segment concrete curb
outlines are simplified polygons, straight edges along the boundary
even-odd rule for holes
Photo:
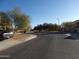
[[[35,38],[38,36],[34,35],[31,35],[30,37],[24,40],[13,40],[9,39],[2,42],[0,42],[0,51],[2,51],[12,47],[25,42]]]

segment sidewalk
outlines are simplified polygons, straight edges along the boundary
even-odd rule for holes
[[[15,36],[13,38],[7,39],[3,41],[0,41],[0,51],[2,51],[9,48],[18,44],[20,44],[26,41],[28,41],[32,39],[38,37],[36,35],[28,34],[15,34]]]

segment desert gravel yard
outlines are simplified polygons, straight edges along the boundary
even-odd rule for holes
[[[16,45],[30,40],[37,37],[36,35],[28,34],[24,34],[19,33],[15,34],[13,38],[7,39],[3,41],[0,41],[0,51],[2,51]]]

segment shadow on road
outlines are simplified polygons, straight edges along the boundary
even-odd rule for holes
[[[75,40],[77,38],[71,37],[73,36],[69,36],[64,38],[65,39],[71,39]]]
[[[56,32],[50,31],[52,32],[43,32],[35,33],[33,34],[39,35],[43,35],[54,34],[66,34],[66,32],[60,32],[54,31]]]
[[[65,37],[64,39],[70,39],[75,40],[79,40],[79,34],[74,34],[70,33],[70,36]]]
[[[0,41],[4,41],[5,39],[4,38],[0,38]]]

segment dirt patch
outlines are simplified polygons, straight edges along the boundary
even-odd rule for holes
[[[24,34],[22,33],[18,34],[16,33],[12,39],[15,40],[25,40],[25,39],[30,37],[30,35],[28,34]]]

